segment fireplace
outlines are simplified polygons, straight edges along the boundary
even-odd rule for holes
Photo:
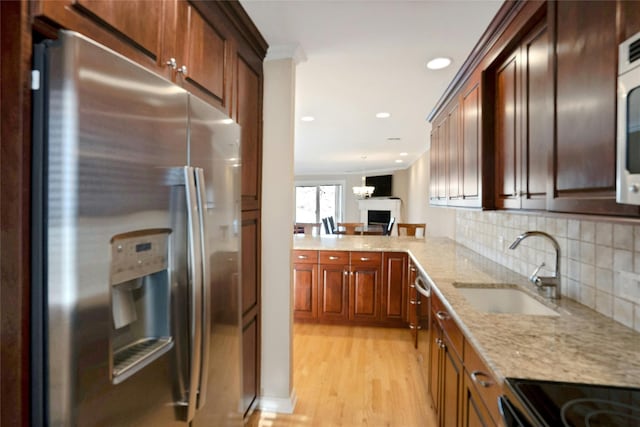
[[[360,222],[368,224],[380,224],[387,225],[391,218],[395,218],[395,223],[402,222],[401,213],[401,200],[396,198],[372,198],[359,200],[358,201],[360,212]],[[397,236],[397,228],[395,225],[392,230],[391,235]]]
[[[391,210],[368,210],[367,214],[368,216],[368,225],[384,225],[386,226],[389,222],[391,218]]]

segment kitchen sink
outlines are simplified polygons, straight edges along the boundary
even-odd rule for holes
[[[531,296],[521,290],[513,288],[502,288],[472,287],[461,285],[456,285],[457,289],[476,310],[489,313],[500,313],[519,314],[549,316],[560,316],[557,312],[541,303]]]

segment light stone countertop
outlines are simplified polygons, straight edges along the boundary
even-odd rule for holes
[[[539,297],[534,286],[524,277],[446,238],[415,239],[411,237],[357,236],[333,236],[311,237],[296,235],[294,239],[294,249],[376,251],[407,251],[432,284],[432,288],[441,298],[468,339],[480,353],[499,380],[509,377],[640,387],[640,334],[568,298],[563,298],[554,304]],[[560,316],[548,316],[482,313],[474,309],[453,285],[454,283],[475,284],[514,284],[558,312]]]

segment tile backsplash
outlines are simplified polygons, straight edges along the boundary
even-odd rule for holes
[[[560,267],[562,295],[575,300],[626,326],[640,331],[640,223],[601,220],[596,218],[585,219],[568,216],[553,216],[546,214],[533,214],[484,211],[456,210],[456,240],[461,244],[527,277],[544,261],[545,265],[538,275],[552,275],[556,256],[550,241],[542,237],[534,236],[526,239],[514,250],[509,249],[510,244],[524,231],[536,230],[548,233],[556,239],[561,249]]]

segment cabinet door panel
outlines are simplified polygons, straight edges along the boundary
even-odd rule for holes
[[[317,305],[316,303],[317,289],[318,265],[314,264],[294,263],[294,317],[301,319],[315,319],[317,316]]]
[[[445,347],[443,354],[443,372],[442,385],[443,389],[442,402],[442,414],[443,426],[459,426],[459,420],[460,386],[463,373],[461,364],[456,355]]]
[[[246,414],[255,400],[258,394],[258,382],[259,368],[258,349],[259,331],[257,318],[253,318],[243,329],[243,393],[242,398],[243,412]]]
[[[432,320],[429,337],[430,337],[430,349],[428,385],[429,391],[432,401],[432,406],[437,416],[439,416],[441,408],[440,401],[440,362],[441,350],[439,346],[439,341],[442,335],[440,328],[436,322]],[[435,319],[435,312],[431,312],[432,319]]]
[[[242,212],[242,314],[246,313],[254,307],[258,305],[259,293],[259,270],[260,232],[260,225],[259,212],[254,211]]]
[[[519,175],[520,169],[519,162],[520,154],[518,148],[519,134],[519,125],[518,120],[520,107],[519,98],[518,82],[519,62],[517,53],[513,53],[496,72],[496,109],[495,113],[496,129],[496,203],[498,207],[519,207],[518,193],[519,189]]]
[[[352,277],[350,285],[349,310],[349,320],[377,320],[379,309],[379,268],[365,267],[352,267]]]
[[[406,319],[406,307],[408,283],[407,276],[408,269],[407,266],[407,255],[403,253],[384,253],[384,277],[382,291],[383,289],[383,314],[382,312],[383,319],[392,320],[402,320]]]
[[[615,190],[615,124],[617,72],[616,2],[557,2],[557,153],[556,191],[603,190]]]
[[[262,101],[261,97],[262,89],[260,77],[239,54],[236,63],[236,84],[235,119],[241,127],[242,183],[242,199],[243,209],[257,209],[260,205],[261,177],[261,163],[262,153],[261,148],[262,118],[261,107]]]
[[[476,85],[464,95],[462,99],[462,120],[463,124],[462,129],[462,154],[463,158],[462,167],[462,179],[463,185],[462,194],[465,199],[470,198],[478,198],[480,182],[479,171],[480,128],[480,106],[479,85]]]
[[[447,150],[448,180],[449,185],[448,198],[451,199],[456,199],[460,197],[461,189],[460,181],[461,175],[460,165],[461,155],[459,133],[459,106],[455,105],[449,113],[447,121]]]
[[[186,80],[213,96],[223,105],[225,100],[224,86],[226,65],[225,60],[225,51],[226,41],[210,24],[206,22],[197,10],[189,5],[187,23],[187,43],[184,48],[186,52],[186,63],[187,67]]]
[[[548,164],[553,138],[553,102],[553,95],[548,65],[549,59],[549,41],[546,26],[537,27],[529,39],[523,44],[525,93],[526,122],[524,132],[524,142],[523,189],[524,193],[522,203],[522,208],[535,208],[544,209],[546,202],[546,193],[548,182]]]
[[[158,58],[161,49],[160,40],[164,1],[152,1],[136,0],[128,1],[106,0],[76,0],[76,7],[83,9],[110,26],[126,38],[133,42],[140,48],[146,51],[148,55],[154,58]]]
[[[348,273],[346,265],[320,265],[319,294],[318,300],[320,305],[318,314],[319,318],[326,319],[346,320],[347,316],[347,297]]]

